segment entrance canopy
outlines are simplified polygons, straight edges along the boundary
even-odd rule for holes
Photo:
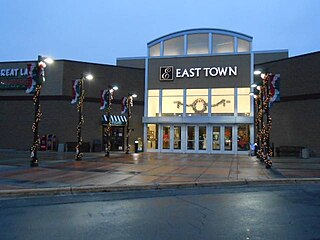
[[[126,116],[118,115],[110,115],[110,121],[111,125],[126,125],[127,121],[127,117]],[[107,115],[103,115],[102,118],[102,124],[105,125],[106,125],[108,121],[108,117]]]

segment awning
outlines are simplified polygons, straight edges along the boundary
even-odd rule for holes
[[[127,117],[126,116],[118,115],[110,115],[110,119],[111,125],[126,125],[127,121]],[[108,116],[107,115],[103,115],[102,118],[102,123],[103,125],[107,124],[108,118]]]

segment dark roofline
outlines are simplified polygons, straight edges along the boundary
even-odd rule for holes
[[[120,68],[130,69],[143,70],[144,72],[144,69],[132,67],[121,66],[108,64],[97,63],[87,62],[82,61],[70,60],[64,59],[60,59],[55,61],[60,61],[71,62],[78,63],[89,64],[94,65],[105,66],[109,67]]]
[[[53,61],[59,62],[63,62],[78,63],[85,64],[96,65],[110,67],[117,68],[132,69],[139,70],[143,70],[144,72],[144,69],[132,67],[121,66],[108,64],[96,63],[80,61],[64,59],[56,59]],[[10,61],[0,62],[0,64],[4,64],[9,63],[7,64],[17,63],[21,63],[36,62],[37,60],[34,59],[34,60],[15,61]]]
[[[320,54],[320,51],[316,51],[318,52],[313,52],[300,55],[286,58],[281,59],[267,62],[262,63],[258,64],[255,64],[255,66],[261,66],[261,65],[273,63],[278,62],[289,61],[293,59],[305,57],[311,55]]]

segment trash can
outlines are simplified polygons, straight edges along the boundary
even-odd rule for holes
[[[138,153],[138,148],[139,142],[140,141],[136,140],[134,142],[134,147],[135,153]]]
[[[309,149],[307,148],[303,148],[301,151],[301,158],[306,159],[310,158],[309,157]]]

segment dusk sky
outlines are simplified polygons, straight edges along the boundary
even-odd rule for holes
[[[289,56],[300,55],[320,50],[320,0],[170,0],[161,0],[157,1],[147,0],[30,0],[0,0],[1,6],[0,22],[1,36],[0,61],[12,61],[35,60],[38,55],[51,56],[56,59],[64,59],[107,64],[115,64],[117,58],[128,57],[147,56],[147,43],[161,36],[182,30],[197,28],[216,28],[236,31],[253,37],[253,51],[289,49]]]

